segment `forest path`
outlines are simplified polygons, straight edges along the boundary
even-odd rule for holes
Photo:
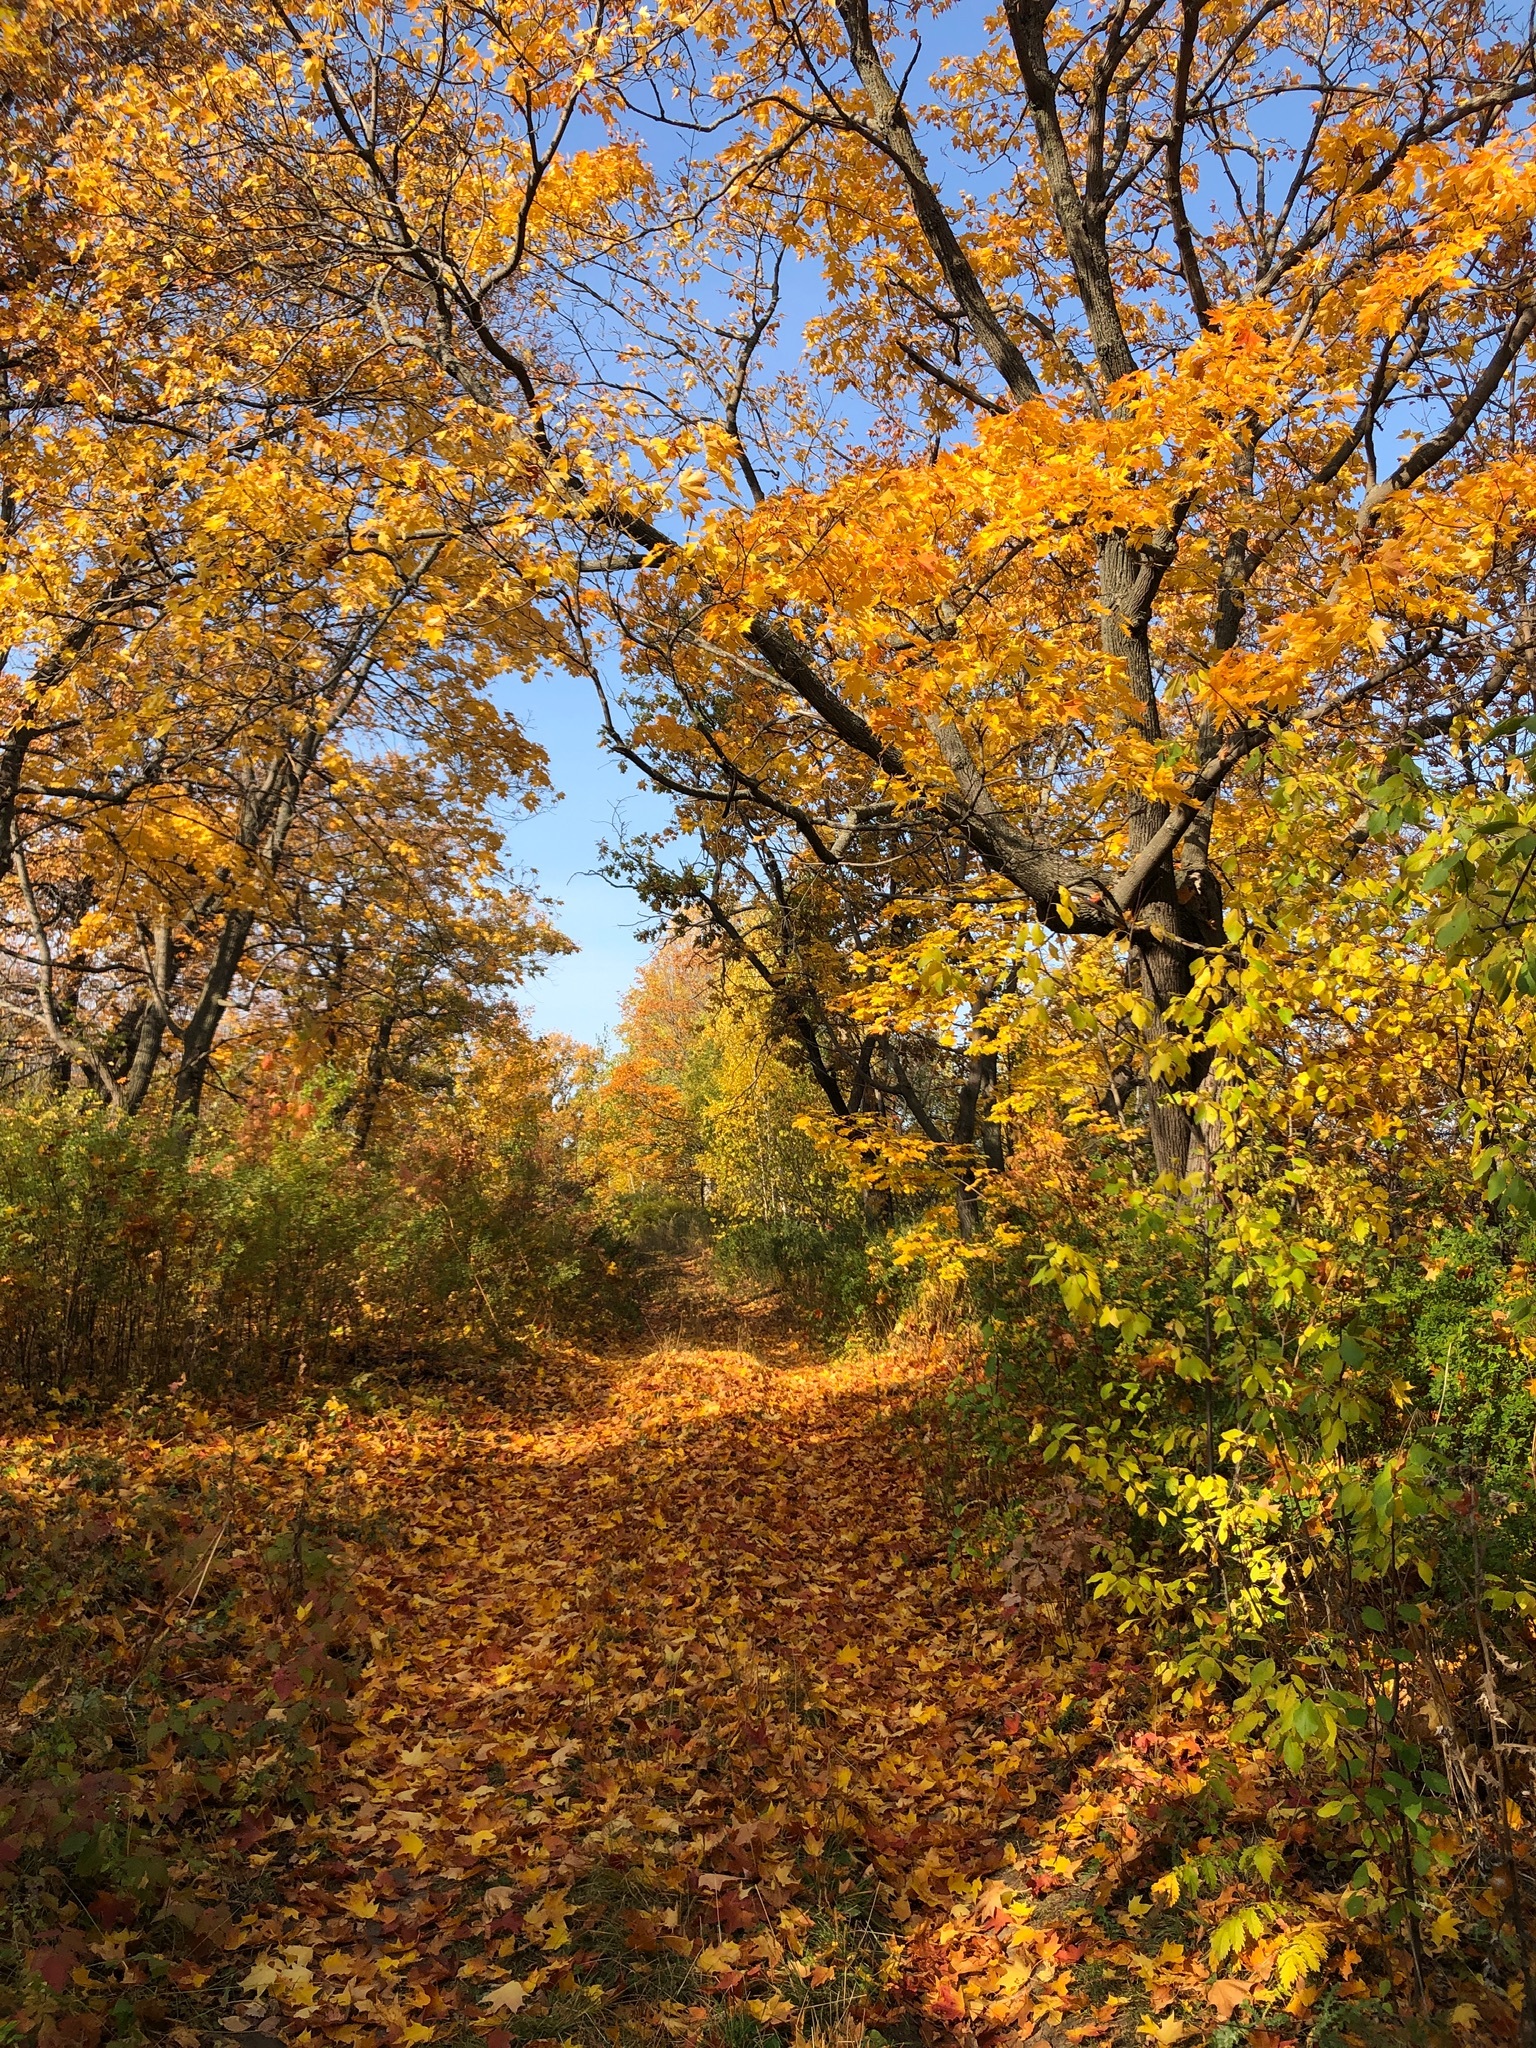
[[[1061,1797],[1123,1671],[1086,1645],[1028,1652],[1006,1627],[995,1574],[956,1567],[912,1442],[911,1406],[942,1383],[939,1359],[809,1359],[769,1331],[753,1351],[668,1340],[632,1355],[544,1369],[520,1415],[457,1396],[428,1411],[335,1415],[309,1449],[398,1533],[352,1552],[348,1600],[373,1652],[349,1690],[347,1741],[312,1819],[278,1847],[272,1904],[246,1917],[238,1945],[251,1966],[232,2029],[364,2042],[448,2040],[690,2041],[737,2048],[814,2033],[857,2042],[870,2027],[890,2040],[1110,2038],[1127,2015],[1093,2003],[1071,1978],[1083,1895],[1066,1884],[1098,1837],[1100,1807]]]

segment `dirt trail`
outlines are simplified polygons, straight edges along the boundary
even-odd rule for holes
[[[1110,1671],[1090,1650],[1027,1655],[1005,1629],[995,1579],[951,1568],[947,1540],[898,1417],[937,1381],[936,1363],[806,1359],[766,1303],[749,1316],[698,1286],[676,1332],[636,1356],[545,1370],[522,1417],[454,1397],[436,1414],[333,1415],[308,1452],[384,1512],[396,1533],[353,1556],[351,1596],[373,1651],[349,1699],[350,1739],[311,1823],[262,1845],[277,1894],[237,1931],[248,1972],[232,2030],[364,2042],[491,2039],[714,2042],[733,2048],[809,2032],[897,2040],[1106,2038],[1120,2029],[1073,1981],[1072,1913],[1048,1896],[1082,1861],[1042,1832],[1085,1745]],[[708,1342],[722,1317],[753,1339],[747,1351]]]

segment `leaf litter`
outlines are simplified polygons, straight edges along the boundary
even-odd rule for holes
[[[89,1653],[142,1674],[156,1654],[166,1705],[127,1770],[81,1774],[146,1846],[145,1871],[62,1886],[45,1784],[11,1797],[0,1856],[30,1881],[36,1927],[21,1976],[20,2022],[62,2048],[137,2026],[191,2048],[203,2030],[304,2043],[713,2041],[734,2048],[781,2040],[1181,2040],[1298,1988],[1271,1983],[1286,1928],[1217,1968],[1192,1924],[1130,1895],[1156,1873],[1155,1849],[1202,1809],[1202,1754],[1220,1738],[1155,1715],[1135,1645],[1079,1614],[1068,1629],[1009,1614],[996,1560],[952,1554],[951,1529],[903,1419],[950,1375],[940,1351],[835,1360],[667,1345],[644,1356],[547,1367],[517,1411],[483,1387],[400,1394],[367,1386],[266,1419],[179,1409],[156,1424],[71,1426],[72,1460],[118,1461],[115,1485],[87,1501],[96,1545],[155,1499],[182,1501],[163,1601],[127,1600]],[[58,1427],[13,1441],[8,1486],[12,1519],[80,1488],[60,1471]],[[69,1688],[57,1670],[12,1701],[13,1733]],[[1271,1791],[1227,1772],[1221,1798],[1264,1817]],[[79,1645],[56,1606],[42,1632]]]

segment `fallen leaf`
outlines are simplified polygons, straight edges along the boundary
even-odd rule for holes
[[[526,2001],[528,1993],[523,1983],[516,1979],[510,1979],[481,1997],[480,2002],[490,2010],[514,2013],[519,2012]]]
[[[1227,2022],[1240,2005],[1247,2001],[1250,1995],[1249,1988],[1235,1979],[1219,1979],[1208,1984],[1206,1994],[1208,2002],[1215,2008],[1219,2022]]]

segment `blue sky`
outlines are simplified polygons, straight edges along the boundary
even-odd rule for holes
[[[633,772],[621,774],[619,764],[599,746],[597,705],[591,686],[557,673],[541,675],[529,684],[506,684],[503,700],[548,753],[550,780],[560,796],[531,818],[515,813],[507,824],[507,865],[531,881],[552,905],[554,921],[581,949],[577,954],[555,959],[521,991],[521,1006],[535,1031],[560,1033],[593,1044],[617,1022],[620,1001],[648,950],[634,935],[645,914],[637,899],[598,875],[600,841],[612,837],[619,818],[632,830],[666,823],[670,806],[654,792],[639,791]]]

